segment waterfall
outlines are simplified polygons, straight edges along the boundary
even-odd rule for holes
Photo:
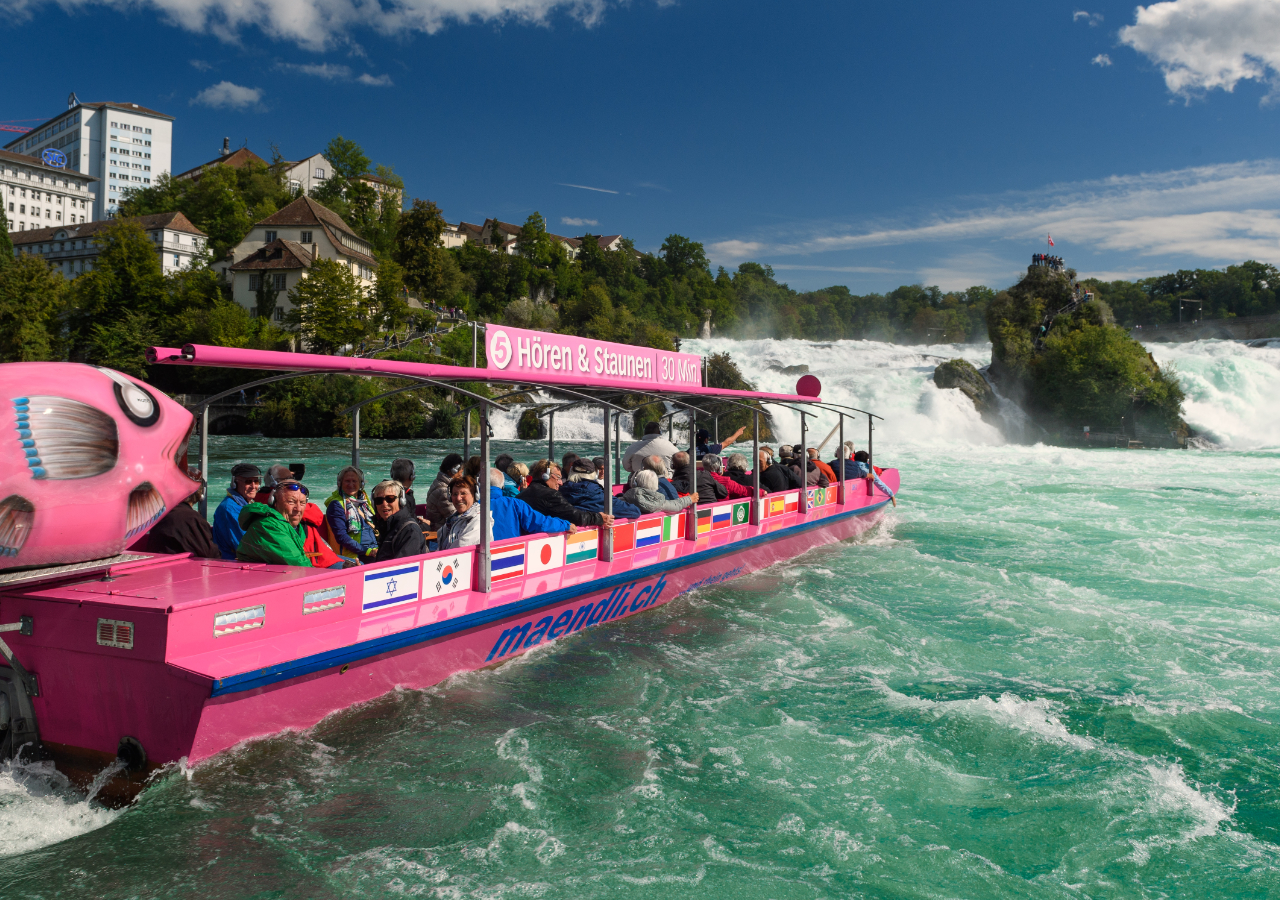
[[[1184,415],[1189,424],[1218,446],[1233,450],[1275,449],[1280,447],[1280,360],[1280,338],[1263,346],[1250,346],[1245,343],[1226,340],[1205,340],[1186,343],[1153,343],[1145,345],[1161,366],[1174,371],[1186,394]]]

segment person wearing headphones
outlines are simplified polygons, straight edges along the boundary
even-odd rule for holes
[[[343,559],[357,564],[372,562],[378,553],[378,538],[375,533],[373,512],[364,489],[364,476],[362,471],[354,466],[347,466],[338,473],[336,491],[326,500],[326,516]]]

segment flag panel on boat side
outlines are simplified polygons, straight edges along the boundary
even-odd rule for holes
[[[598,533],[595,528],[582,530],[566,537],[566,565],[589,561],[593,561],[597,558],[598,542]]]
[[[424,561],[423,596],[435,597],[470,589],[473,553],[468,552],[449,557]]]
[[[406,566],[394,566],[364,573],[362,612],[368,612],[418,600],[419,594],[420,564]]]
[[[526,548],[524,543],[510,545],[494,546],[491,551],[491,582],[505,581],[523,577],[525,570]]]
[[[530,574],[558,568],[564,564],[565,554],[565,536],[561,534],[556,534],[548,537],[529,541],[526,558],[526,570]]]

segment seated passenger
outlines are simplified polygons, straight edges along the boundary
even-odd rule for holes
[[[759,455],[758,464],[760,471],[760,482],[762,489],[772,493],[780,492],[799,487],[798,480],[789,467],[773,464],[768,454],[763,449]]]
[[[305,549],[306,534],[301,523],[308,503],[306,488],[299,482],[290,480],[278,483],[273,494],[273,502],[271,506],[255,501],[241,509],[239,522],[244,531],[244,536],[237,549],[237,560],[291,566],[312,567]]]
[[[743,486],[722,473],[722,466],[720,457],[715,454],[708,453],[703,457],[702,462],[704,473],[708,474],[724,487],[728,498],[737,499],[750,498],[752,494],[752,488]]]
[[[390,480],[399,482],[404,488],[405,496],[404,507],[412,514],[416,515],[417,502],[412,489],[416,473],[416,466],[412,460],[405,458],[396,458],[391,464],[389,476]]]
[[[671,482],[680,494],[698,493],[698,503],[709,503],[719,500],[727,499],[728,495],[726,488],[713,478],[709,472],[695,468],[686,451],[680,451],[673,458],[674,473]]]
[[[659,455],[653,455],[645,458],[641,461],[641,467],[636,471],[652,471],[658,479],[658,491],[669,500],[679,499],[679,493],[669,480],[670,470]]]
[[[361,470],[353,466],[346,466],[338,473],[337,488],[326,500],[326,516],[342,557],[356,564],[371,562],[377,554],[378,539],[374,527],[374,514],[363,487],[364,476]]]
[[[452,479],[458,474],[463,461],[461,455],[454,453],[446,455],[440,465],[438,473],[431,485],[426,502],[426,517],[434,528],[439,528],[455,511],[450,496]]]
[[[846,477],[861,478],[872,482],[885,494],[891,499],[892,504],[896,507],[896,497],[871,466],[869,454],[865,451],[857,451],[854,456],[854,460],[850,461],[853,468],[849,469],[850,463],[845,464],[847,473]]]
[[[622,495],[622,499],[638,508],[645,514],[657,512],[668,513],[677,513],[689,506],[694,500],[692,495],[672,500],[666,497],[657,490],[658,480],[656,474],[649,470],[642,470],[633,477],[631,487]]]
[[[456,511],[437,527],[437,539],[440,550],[458,549],[462,547],[478,545],[480,541],[480,506],[475,501],[475,484],[466,475],[456,475],[449,485],[450,497],[450,504]]]
[[[815,463],[817,468],[826,477],[828,484],[838,481],[835,471],[825,463],[819,459],[819,453],[817,448],[807,448],[807,454],[811,462]]]
[[[597,480],[603,485],[606,473],[605,472],[606,461],[604,457],[595,457],[591,460],[595,470]]]
[[[560,469],[563,475],[567,478],[568,473],[572,470],[573,463],[579,458],[578,454],[571,452],[567,452],[562,458]]]
[[[404,486],[394,480],[384,480],[373,489],[373,502],[385,524],[377,547],[377,559],[381,563],[391,560],[420,555],[428,552],[421,526],[405,502]]]
[[[515,497],[528,486],[529,469],[524,463],[514,462],[505,470],[507,478],[503,490],[505,495]]]
[[[540,513],[522,499],[503,496],[502,489],[506,477],[496,469],[490,469],[490,482],[489,512],[492,525],[491,538],[496,541],[514,538],[525,534],[575,532],[576,528],[570,521]]]
[[[529,472],[529,484],[519,495],[519,499],[542,514],[569,521],[579,527],[593,527],[613,524],[614,517],[601,511],[592,511],[576,508],[559,489],[563,483],[560,467],[553,462],[544,459],[537,462]]]
[[[178,504],[149,531],[145,552],[165,554],[190,553],[199,558],[218,559],[222,558],[221,550],[215,542],[212,529],[203,517],[193,508],[204,494],[203,486]]]
[[[736,483],[748,488],[752,488],[754,484],[753,475],[747,470],[748,460],[743,454],[736,453],[730,455],[727,459],[727,476]]]
[[[304,510],[302,521],[304,536],[304,549],[313,567],[320,568],[340,569],[357,563],[344,560],[335,550],[336,543],[324,512],[317,504],[308,502]]]
[[[661,434],[660,422],[656,421],[646,424],[644,431],[644,437],[630,444],[623,453],[622,467],[625,471],[634,472],[640,471],[644,459],[655,455],[661,458],[666,469],[670,469],[672,458],[679,448]]]
[[[280,464],[269,467],[266,478],[254,499],[258,502],[270,505],[276,485],[282,481],[295,480],[295,476],[287,465]]]
[[[806,466],[806,485],[809,487],[826,487],[831,483],[823,472],[819,469],[817,461],[808,458],[805,460]]]
[[[592,512],[603,513],[606,508],[606,499],[604,487],[597,479],[596,470],[592,461],[580,458],[573,463],[573,467],[567,479],[558,490],[575,508]],[[641,514],[641,510],[627,502],[615,497],[613,503],[613,516],[625,519],[636,518]]]
[[[249,503],[253,502],[261,484],[261,471],[256,465],[244,463],[232,467],[232,481],[226,492],[226,496],[220,503],[215,512],[213,523],[213,535],[224,560],[236,560],[236,550],[244,534],[244,530],[239,524],[239,515]]]

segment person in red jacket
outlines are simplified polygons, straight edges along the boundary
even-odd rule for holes
[[[317,504],[308,503],[304,511],[302,522],[306,536],[303,549],[315,568],[327,568],[340,569],[344,567],[344,561],[334,550],[330,538],[332,534],[323,511]]]
[[[704,471],[708,472],[715,480],[724,486],[730,499],[748,498],[752,497],[752,489],[742,485],[728,477],[723,470],[723,465],[719,456],[714,454],[705,454],[701,461]],[[764,496],[765,492],[762,488],[759,496]]]

